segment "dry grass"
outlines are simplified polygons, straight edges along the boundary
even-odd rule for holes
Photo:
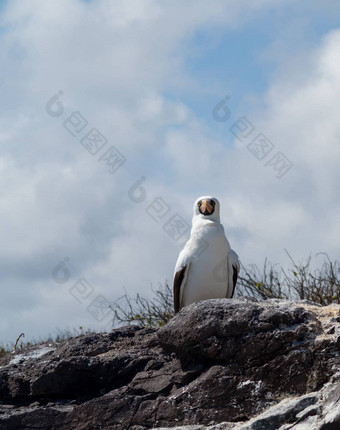
[[[158,289],[153,290],[155,296],[151,299],[143,297],[139,294],[132,298],[126,293],[110,306],[114,315],[113,325],[132,324],[136,324],[142,327],[160,327],[166,324],[174,315],[174,309],[172,289],[167,282],[165,285],[159,284]]]
[[[243,266],[238,281],[238,290],[241,294],[265,300],[269,298],[287,299],[292,300],[306,299],[324,306],[333,303],[340,303],[340,267],[338,261],[331,261],[326,253],[320,253],[315,257],[323,257],[321,266],[316,269],[312,269],[312,258],[310,257],[303,263],[297,264],[287,252],[291,262],[291,266],[286,270],[282,268],[277,268],[266,260],[261,271],[257,266],[252,265],[247,268]]]
[[[237,295],[250,296],[262,300],[272,298],[294,300],[305,299],[325,306],[334,303],[340,303],[340,267],[338,261],[331,261],[326,253],[317,254],[317,258],[322,258],[322,265],[316,269],[312,269],[312,258],[310,257],[303,263],[297,264],[287,252],[291,263],[289,269],[278,268],[266,259],[261,270],[254,264],[247,267],[242,266],[236,289]],[[160,285],[158,289],[154,291],[154,298],[146,298],[137,294],[134,298],[126,294],[111,305],[114,315],[114,324],[137,324],[143,327],[159,327],[165,324],[174,316],[172,288],[166,282],[165,286]]]

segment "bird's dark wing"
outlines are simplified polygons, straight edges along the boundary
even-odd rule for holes
[[[233,297],[237,281],[238,275],[238,269],[236,265],[232,265],[233,271],[233,288],[231,296],[231,298]]]
[[[239,259],[236,253],[232,250],[230,250],[228,254],[228,287],[227,298],[232,298],[234,294],[235,289],[239,271],[240,271],[240,264]]]
[[[188,265],[185,265],[175,273],[173,286],[174,304],[174,309],[176,314],[181,308],[180,298],[181,294],[181,288],[183,288],[183,286],[187,269],[188,269]]]

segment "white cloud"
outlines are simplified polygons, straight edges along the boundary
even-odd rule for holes
[[[282,74],[271,85],[268,94],[266,111],[254,117],[254,124],[275,143],[277,150],[281,150],[294,164],[293,168],[281,181],[269,180],[264,166],[255,159],[251,162],[258,165],[257,175],[253,179],[255,185],[265,197],[263,203],[267,218],[268,231],[276,238],[280,239],[280,233],[285,230],[287,219],[291,218],[288,225],[294,227],[290,233],[286,231],[285,247],[293,251],[300,256],[306,256],[309,252],[328,251],[335,259],[339,251],[339,246],[329,242],[325,237],[331,237],[333,232],[337,231],[337,222],[333,216],[339,209],[336,186],[340,178],[337,164],[340,154],[338,139],[340,128],[337,118],[340,80],[339,56],[337,47],[340,40],[340,31],[330,32],[314,51],[313,61],[305,71],[305,81],[301,82],[301,76],[292,74],[282,79]],[[273,207],[283,205],[280,217],[280,211],[271,213]],[[274,243],[274,248],[279,246]]]
[[[242,143],[228,149],[219,135],[177,96],[171,100],[171,90],[189,87],[193,91],[199,90],[195,76],[185,72],[185,61],[190,52],[194,35],[203,30],[213,32],[214,28],[238,28],[258,15],[261,9],[274,2],[206,1],[185,2],[135,1],[50,1],[33,0],[29,2],[10,1],[3,12],[0,50],[2,102],[0,106],[1,141],[0,172],[5,181],[0,184],[0,235],[6,246],[0,249],[1,278],[4,290],[1,311],[0,341],[14,340],[21,331],[26,331],[27,338],[38,337],[62,327],[96,325],[86,309],[92,298],[80,305],[68,291],[81,276],[95,286],[94,296],[101,293],[110,301],[121,295],[124,287],[132,294],[137,291],[150,294],[150,285],[170,278],[183,238],[175,242],[163,229],[165,222],[178,212],[190,224],[192,203],[198,195],[209,193],[217,195],[222,203],[222,218],[231,241],[245,263],[261,262],[266,255],[276,261],[281,259],[284,247],[303,256],[314,250],[339,251],[332,231],[337,231],[336,189],[338,144],[337,103],[339,88],[338,32],[332,32],[314,52],[314,58],[306,80],[292,66],[292,74],[287,80],[278,74],[271,85],[267,97],[267,109],[251,117],[259,132],[263,131],[294,163],[294,168],[281,180],[276,179],[273,170],[254,158]],[[127,162],[112,176],[104,163],[98,162],[101,155],[90,155],[79,142],[84,133],[96,126],[108,139],[107,148],[113,145],[127,158]],[[88,127],[77,137],[71,136],[62,124],[73,111],[79,111],[88,120]],[[156,197],[162,197],[169,207],[167,215],[157,222],[148,215],[147,209]],[[54,118],[45,113],[45,104],[61,89],[64,114]],[[66,256],[71,277],[65,284],[57,284],[50,273]],[[129,199],[128,189],[143,175],[147,178],[142,185],[146,191],[146,199],[137,204]]]

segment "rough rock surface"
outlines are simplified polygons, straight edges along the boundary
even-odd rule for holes
[[[340,305],[322,307],[309,302],[265,301],[242,299],[209,300],[196,303],[185,308],[165,326],[158,330],[124,327],[105,334],[82,335],[59,344],[40,344],[25,351],[8,355],[0,360],[0,429],[80,429],[140,430],[155,428],[229,430],[316,429],[329,430],[340,429]]]

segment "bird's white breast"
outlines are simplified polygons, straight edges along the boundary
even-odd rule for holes
[[[180,254],[176,266],[176,270],[180,269],[180,266],[190,263],[189,271],[186,283],[181,293],[181,302],[183,307],[196,301],[211,298],[225,297],[228,289],[228,283],[226,277],[220,276],[219,269],[221,265],[226,267],[227,263],[227,256],[230,250],[230,246],[228,241],[225,236],[223,226],[218,223],[205,223],[193,229],[189,240]]]

